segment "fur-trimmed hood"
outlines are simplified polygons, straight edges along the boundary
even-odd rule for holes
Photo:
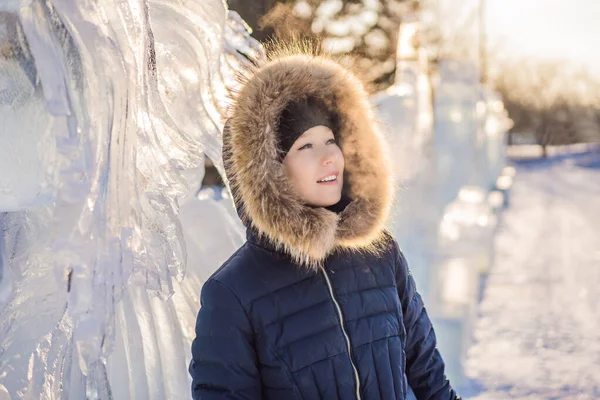
[[[324,56],[297,54],[279,56],[270,60],[247,76],[235,96],[224,138],[224,161],[227,177],[238,211],[247,227],[254,229],[277,249],[289,254],[296,263],[311,267],[317,266],[337,248],[372,250],[384,234],[384,224],[388,216],[392,201],[392,180],[382,138],[376,126],[366,92],[358,78],[340,64]],[[344,192],[351,202],[339,214],[324,208],[308,206],[300,200],[285,175],[283,165],[279,162],[276,131],[279,115],[289,102],[312,96],[321,101],[338,115],[340,124],[337,135],[345,161]]]

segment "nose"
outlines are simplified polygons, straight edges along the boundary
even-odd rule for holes
[[[331,164],[336,160],[337,154],[335,150],[333,149],[326,149],[322,158],[322,165],[325,166]]]

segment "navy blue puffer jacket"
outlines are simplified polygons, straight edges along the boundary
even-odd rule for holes
[[[195,399],[309,399],[405,399],[410,385],[418,399],[457,399],[444,374],[444,364],[437,349],[434,332],[405,260],[396,243],[384,229],[392,202],[393,183],[381,136],[377,130],[364,88],[352,74],[337,63],[319,56],[281,54],[256,70],[239,91],[224,134],[224,165],[237,210],[248,230],[247,242],[204,284],[189,369],[193,379],[192,393]],[[285,175],[277,150],[276,128],[280,113],[291,100],[308,96],[316,98],[335,115],[339,123],[335,133],[345,159],[343,201],[333,208],[307,206],[297,195]]]
[[[333,254],[327,258],[322,269],[315,271],[292,267],[289,258],[264,245],[255,235],[249,235],[248,241],[206,283],[202,292],[202,307],[198,317],[190,371],[193,378],[193,397],[200,399],[404,399],[409,384],[418,399],[455,399],[456,395],[444,375],[444,364],[436,347],[435,334],[404,258],[394,241],[390,240],[383,254],[376,255],[342,252]]]

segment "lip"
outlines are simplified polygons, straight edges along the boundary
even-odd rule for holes
[[[316,183],[324,185],[334,185],[338,183],[339,171],[335,171],[328,173],[319,178]],[[318,182],[321,180],[329,176],[333,176],[331,175],[335,175],[336,179],[332,181],[324,182]]]

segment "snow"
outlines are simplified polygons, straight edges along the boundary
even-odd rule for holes
[[[312,13],[312,7],[306,1],[302,0],[297,2],[294,6],[293,11],[295,15],[301,18],[305,18],[306,19],[310,17]]]
[[[328,37],[323,40],[323,47],[329,52],[333,54],[342,54],[347,53],[352,51],[356,45],[356,40],[352,37],[346,37],[340,38],[332,37]]]
[[[339,0],[323,0],[316,8],[311,26],[312,32],[316,34],[326,32],[328,37],[323,41],[324,49],[333,54],[351,53],[361,42],[363,36],[377,23],[379,16],[377,12],[381,7],[380,1],[368,1],[346,4]],[[375,50],[382,49],[390,45],[389,41],[380,30],[365,37],[367,46]],[[311,14],[312,8],[304,1],[297,1],[294,7],[294,12],[297,16],[308,18]],[[348,12],[343,15],[337,15],[344,9]]]
[[[321,2],[318,7],[316,11],[316,16],[324,18],[329,18],[331,17],[343,9],[343,2],[340,0],[326,0]]]
[[[597,303],[600,293],[600,214],[597,209],[600,196],[600,152],[585,152],[576,155],[562,154],[552,156],[547,160],[523,159],[516,163],[517,173],[510,197],[511,207],[503,213],[495,241],[494,264],[486,280],[474,332],[474,342],[468,353],[465,372],[472,381],[462,394],[471,399],[591,399],[600,397],[600,308]]]

